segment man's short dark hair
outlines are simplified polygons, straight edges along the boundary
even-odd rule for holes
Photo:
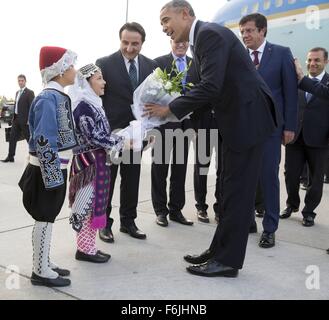
[[[180,8],[180,9],[184,8],[188,8],[190,16],[193,17],[195,17],[195,14],[193,9],[189,2],[188,2],[184,0],[174,0],[169,2],[162,7],[161,11],[165,9],[172,8]]]
[[[135,22],[130,22],[132,23],[125,23],[121,28],[119,32],[119,36],[121,40],[121,38],[122,32],[125,30],[135,32],[137,32],[141,35],[142,39],[142,43],[144,43],[146,36],[145,30],[144,29],[139,23]]]
[[[18,79],[21,78],[23,78],[26,82],[26,76],[22,74],[18,75],[17,79],[18,77]]]
[[[316,48],[312,48],[312,49],[308,51],[311,52],[315,52],[322,51],[324,55],[325,60],[328,60],[328,52],[325,48],[321,47],[314,47]]]
[[[258,31],[260,31],[265,28],[266,29],[264,34],[265,38],[267,34],[267,20],[265,16],[261,14],[257,13],[252,13],[254,14],[245,15],[247,16],[242,17],[239,23],[239,26],[243,25],[250,21],[254,21]]]

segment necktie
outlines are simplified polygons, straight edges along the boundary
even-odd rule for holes
[[[180,57],[176,59],[176,64],[179,72],[183,72],[185,69],[185,63],[184,58]]]
[[[260,61],[259,63],[259,59],[258,57],[259,51],[253,51],[252,54],[254,55],[254,59],[253,62],[256,68],[258,68]]]
[[[15,114],[18,114],[18,103],[21,96],[23,92],[23,89],[20,89],[18,92],[16,99],[15,108]]]
[[[311,93],[307,92],[306,93],[306,102],[309,103],[313,96]],[[319,82],[320,81],[316,78],[313,78],[311,79],[315,84]]]
[[[176,60],[176,65],[179,72],[184,72],[186,68],[186,66],[185,61],[183,57],[178,57]],[[182,85],[185,86],[186,82],[186,71],[182,80]]]
[[[133,89],[134,91],[137,88],[138,84],[137,68],[136,68],[135,64],[135,60],[129,60],[130,64],[129,71],[129,75]]]

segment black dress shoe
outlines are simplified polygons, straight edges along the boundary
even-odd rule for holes
[[[112,226],[114,221],[112,218],[108,217],[106,227],[100,230],[99,231],[99,238],[103,241],[108,243],[112,243],[114,242],[114,238],[112,230]]]
[[[60,275],[58,276],[63,276],[63,277],[71,275],[70,274],[70,270],[64,269],[62,269],[58,267],[56,268],[51,269],[53,270],[53,271],[58,273]]]
[[[314,218],[311,216],[306,216],[308,217],[304,217],[302,223],[302,225],[306,227],[310,227],[314,225]]]
[[[163,227],[167,227],[168,225],[168,221],[166,215],[162,214],[159,214],[158,216],[157,214],[156,223],[159,225]]]
[[[265,209],[261,208],[256,208],[255,212],[256,210],[255,216],[261,218],[263,218],[265,214]]]
[[[289,206],[287,207],[281,212],[280,217],[281,219],[285,219],[290,217],[293,212],[298,212],[299,209],[293,208]]]
[[[110,259],[110,255],[106,256],[103,255],[99,253],[99,251],[94,255],[90,255],[77,250],[75,255],[75,259],[81,261],[83,261],[95,263],[106,263]]]
[[[198,209],[197,214],[198,221],[205,223],[209,223],[209,218],[207,212],[204,210],[199,210]]]
[[[301,183],[300,185],[300,189],[304,190],[308,190],[308,186],[309,187],[308,183]]]
[[[261,236],[259,243],[259,247],[264,248],[270,248],[275,246],[275,233],[266,232],[264,231]]]
[[[185,255],[183,259],[189,263],[194,264],[201,264],[207,262],[212,256],[212,255],[209,249],[198,255]]]
[[[146,239],[146,234],[139,230],[135,224],[130,224],[132,225],[124,226],[126,225],[121,225],[120,230],[120,232],[127,233],[132,237],[134,238],[141,239]]]
[[[40,286],[53,287],[62,287],[69,286],[71,283],[72,282],[68,279],[63,278],[60,276],[56,277],[58,278],[53,279],[41,277],[36,274],[33,272],[32,271],[31,281],[32,285]]]
[[[209,259],[206,263],[202,264],[189,266],[186,268],[188,272],[193,273],[191,274],[207,277],[217,277],[215,276],[224,277],[237,277],[238,275],[238,269],[233,268],[222,264],[213,259]]]
[[[4,163],[10,162],[14,162],[14,158],[12,157],[8,157],[2,160],[0,161]]]
[[[178,212],[174,213],[169,213],[169,219],[173,221],[177,222],[184,225],[193,225],[193,221],[186,219],[181,212]]]
[[[99,238],[103,241],[108,243],[112,243],[114,242],[114,238],[111,228],[105,227],[107,228],[102,228],[104,229],[99,230]]]
[[[253,233],[257,233],[257,225],[255,221],[254,221],[249,228],[249,234]]]
[[[109,257],[110,260],[111,255],[104,252],[100,250],[99,251],[98,249],[97,254],[107,257]]]

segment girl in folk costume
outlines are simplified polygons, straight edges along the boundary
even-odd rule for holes
[[[70,176],[69,200],[72,211],[70,222],[74,230],[77,231],[77,250],[74,258],[79,260],[97,263],[102,263],[106,262],[110,259],[110,255],[102,252],[96,248],[96,237],[97,229],[101,229],[105,227],[106,223],[106,209],[109,195],[110,181],[110,166],[106,162],[107,154],[114,152],[120,152],[124,146],[124,138],[111,134],[111,130],[103,108],[100,96],[104,94],[105,83],[100,69],[95,64],[89,64],[79,69],[76,82],[69,92],[73,102],[73,115],[75,126],[75,130],[78,140],[79,145],[73,149],[73,157]]]
[[[71,149],[77,144],[73,126],[73,121],[71,109],[71,100],[64,92],[64,87],[74,83],[76,72],[74,66],[77,56],[74,52],[58,47],[43,47],[40,51],[40,58],[39,63],[42,77],[45,88],[34,100],[30,108],[29,119],[30,138],[29,145],[29,163],[22,176],[19,185],[23,192],[23,204],[27,211],[35,220],[32,236],[33,254],[33,269],[31,280],[33,285],[60,287],[70,285],[70,280],[62,277],[70,274],[69,270],[61,269],[51,262],[49,257],[52,229],[53,224],[62,207],[66,194],[67,165],[69,160],[64,151]]]

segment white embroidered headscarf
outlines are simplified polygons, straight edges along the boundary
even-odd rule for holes
[[[71,99],[72,103],[72,110],[74,111],[78,104],[82,101],[84,101],[89,104],[97,108],[99,108],[103,111],[102,103],[102,99],[98,96],[92,88],[87,80],[89,78],[97,72],[101,72],[100,68],[93,64],[88,64],[78,70],[76,77],[75,83],[69,89],[68,93]]]

